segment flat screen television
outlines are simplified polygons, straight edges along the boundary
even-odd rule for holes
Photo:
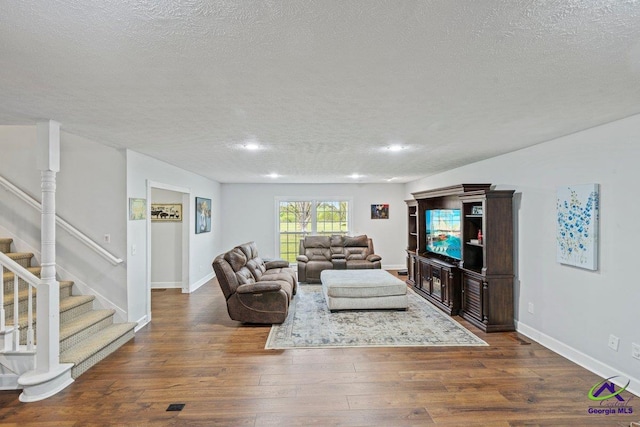
[[[427,242],[426,251],[458,260],[461,259],[461,209],[432,209],[426,211],[426,232]]]

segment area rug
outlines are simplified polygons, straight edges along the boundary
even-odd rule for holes
[[[325,303],[321,285],[301,284],[290,306],[288,316],[284,323],[272,326],[264,349],[317,348],[344,347],[445,346],[484,346],[488,344],[463,327],[410,289],[408,289],[408,309],[404,311],[374,310],[366,311],[339,311],[331,313]]]

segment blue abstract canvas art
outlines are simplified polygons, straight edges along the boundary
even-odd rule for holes
[[[584,184],[559,187],[557,191],[557,262],[591,270],[598,270],[598,234],[599,184]]]

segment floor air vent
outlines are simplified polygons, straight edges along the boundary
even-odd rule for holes
[[[169,405],[166,411],[181,411],[185,406],[185,404],[179,403],[174,403]]]

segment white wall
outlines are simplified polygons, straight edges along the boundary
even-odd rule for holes
[[[60,170],[57,175],[56,204],[57,214],[117,257],[124,259],[126,251],[126,209],[123,202],[126,198],[125,171],[125,157],[123,152],[66,132],[63,124],[60,143]],[[122,264],[115,266],[89,249],[58,226],[56,247],[58,279],[73,280],[81,293],[90,293],[97,296],[96,307],[111,307],[116,309],[119,320],[126,320],[127,301],[126,282],[126,265]],[[28,193],[37,200],[41,201],[40,172],[36,166],[36,126],[0,126],[0,174]],[[7,229],[12,232],[18,249],[31,251],[38,255],[40,250],[40,213],[5,192],[0,199],[0,220]],[[109,234],[112,240],[108,243],[104,241],[104,234]]]
[[[223,223],[224,227],[222,238],[224,251],[247,241],[255,241],[262,257],[273,257],[277,255],[277,220],[276,197],[332,198],[341,197],[353,199],[353,213],[352,234],[366,234],[373,238],[374,250],[381,256],[384,268],[405,268],[406,264],[406,206],[404,202],[404,185],[400,184],[222,184]],[[372,220],[370,214],[370,205],[384,203],[390,204],[388,220],[379,219]]]
[[[640,157],[640,115],[587,130],[526,149],[463,167],[407,184],[406,197],[412,192],[461,183],[492,183],[501,189],[515,189],[516,267],[516,313],[518,330],[603,376],[622,375],[630,378],[636,395],[640,389],[640,361],[631,357],[631,343],[640,343],[640,287],[637,266],[640,223],[637,218],[640,207],[637,186],[640,176],[638,161]],[[556,262],[556,187],[583,183],[600,183],[600,247],[599,270],[595,272],[563,265]],[[610,333],[620,337],[619,352],[612,351],[607,345]],[[528,303],[534,304],[534,314],[527,313]]]
[[[136,152],[127,150],[127,198],[147,198],[147,183],[151,181],[185,189],[188,193],[188,206],[183,205],[183,215],[188,224],[189,235],[188,242],[189,259],[188,272],[188,290],[193,291],[213,277],[212,261],[216,254],[222,251],[221,238],[222,226],[220,208],[220,184],[200,176]],[[149,265],[147,263],[148,255],[147,242],[148,232],[147,221],[127,221],[127,277],[129,301],[128,310],[130,320],[145,323],[149,320],[146,318],[149,302],[149,296],[146,284]],[[212,199],[212,233],[195,234],[195,221],[194,216],[196,196]]]
[[[184,217],[180,222],[172,221],[151,221],[151,288],[182,288],[182,281],[183,225]],[[163,203],[170,204],[175,203],[182,204],[182,194],[177,192],[158,188],[151,188],[151,203]]]

